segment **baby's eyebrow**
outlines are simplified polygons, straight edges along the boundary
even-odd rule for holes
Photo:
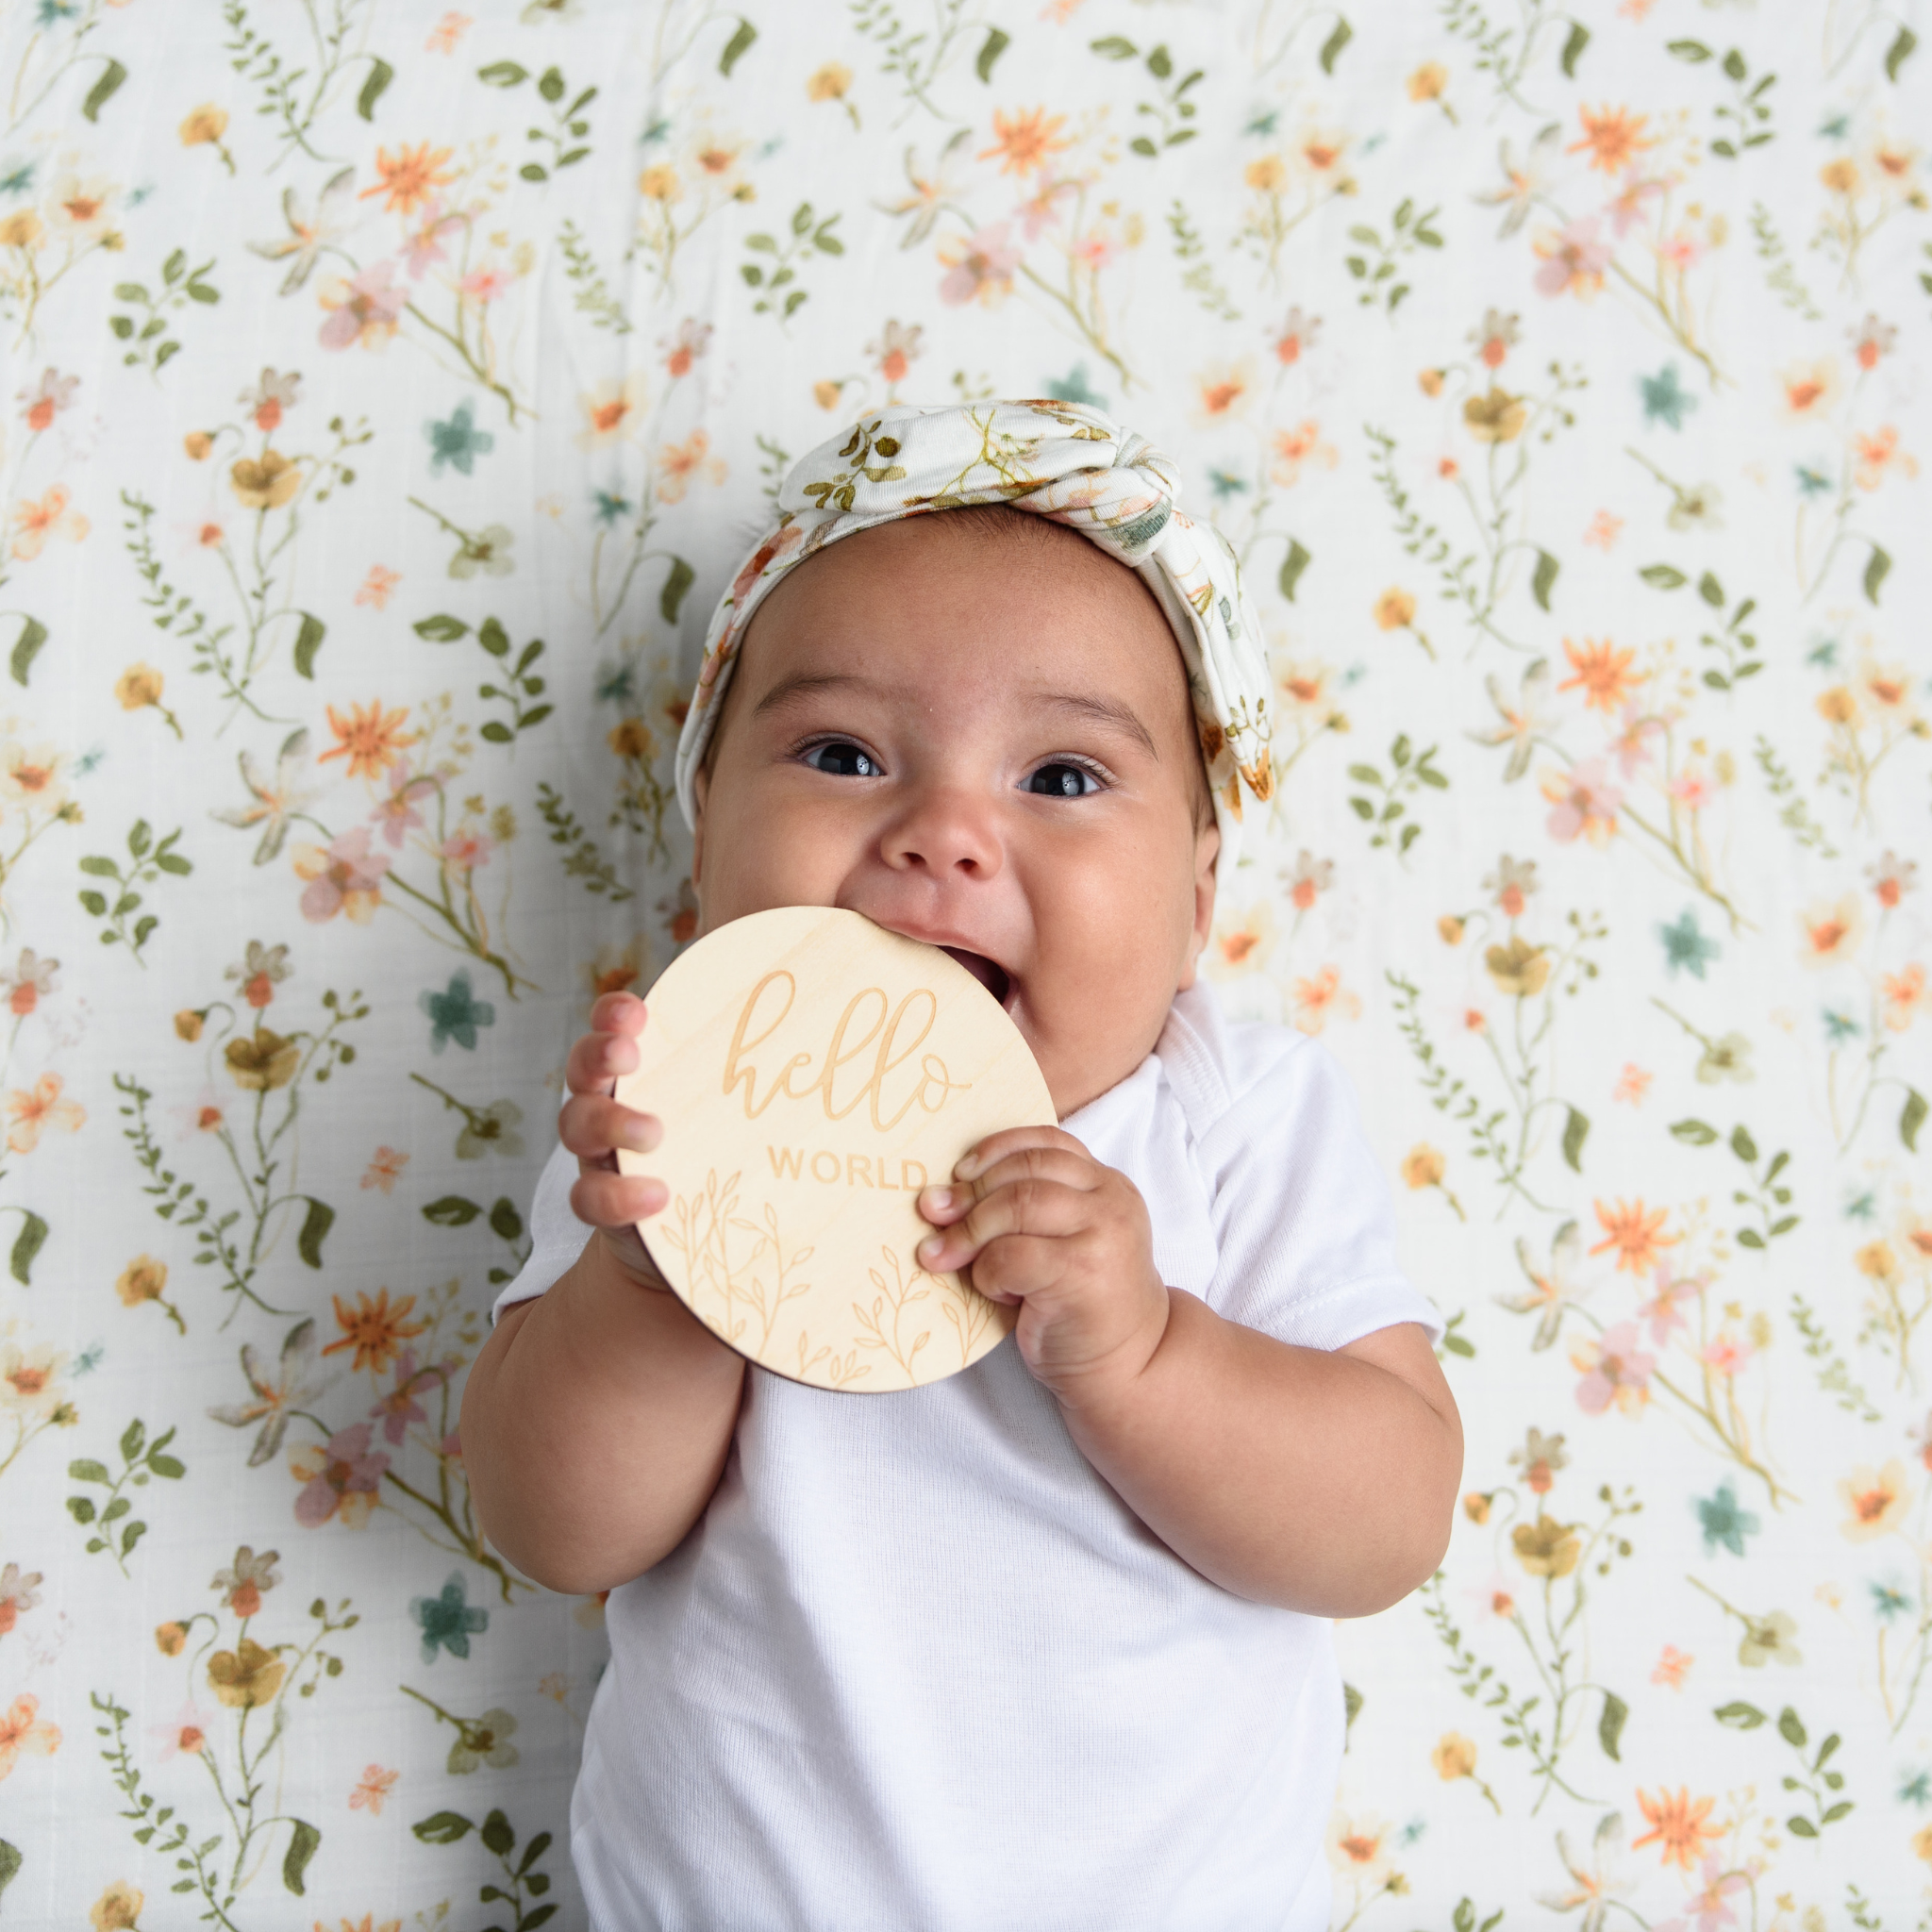
[[[1048,707],[1072,712],[1114,728],[1136,741],[1158,761],[1159,753],[1148,730],[1133,710],[1120,702],[1098,694],[1042,691],[1034,694]]]
[[[1100,693],[1033,690],[1024,694],[1048,708],[1069,712],[1109,727],[1139,744],[1158,762],[1159,752],[1146,726],[1128,706]],[[824,691],[838,690],[883,693],[889,689],[876,680],[852,673],[801,673],[783,678],[758,700],[752,716],[762,716]]]
[[[884,689],[874,681],[855,674],[826,673],[817,674],[800,673],[782,679],[760,698],[752,714],[756,717],[827,690],[851,689],[878,691]]]

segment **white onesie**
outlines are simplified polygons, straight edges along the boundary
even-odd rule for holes
[[[727,1467],[705,1514],[677,1550],[608,1598],[611,1659],[595,1695],[571,1814],[573,1858],[598,1932],[1323,1932],[1331,1889],[1324,1848],[1345,1729],[1329,1622],[1243,1600],[1207,1581],[1158,1541],[1082,1457],[1010,1338],[973,1367],[927,1389],[874,1395],[823,1392],[750,1366]],[[1230,1022],[1205,983],[1177,996],[1154,1055],[1062,1125],[1143,1192],[1160,1275],[1225,1316],[1293,1343],[1331,1350],[1395,1323],[1442,1324],[1396,1267],[1391,1201],[1340,1067],[1320,1044],[1277,1025]],[[535,1252],[492,1311],[542,1291],[574,1262],[588,1235],[567,1208],[575,1163],[559,1150],[541,1174],[532,1216]]]

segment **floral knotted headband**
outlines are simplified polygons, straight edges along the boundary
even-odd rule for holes
[[[1091,408],[1030,399],[938,408],[898,404],[869,416],[799,459],[779,491],[780,520],[741,566],[710,619],[698,681],[681,732],[675,769],[678,797],[688,823],[696,824],[693,784],[753,612],[783,575],[830,542],[885,522],[974,505],[1002,504],[1072,527],[1141,575],[1165,613],[1182,652],[1222,838],[1219,871],[1226,878],[1238,858],[1243,789],[1262,802],[1273,794],[1271,684],[1260,629],[1230,546],[1212,526],[1196,524],[1178,510],[1179,482],[1171,462],[1143,439]]]

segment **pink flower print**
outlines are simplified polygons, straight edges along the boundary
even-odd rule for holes
[[[297,1521],[307,1527],[319,1527],[339,1514],[348,1527],[362,1527],[375,1506],[380,1481],[391,1461],[386,1453],[370,1453],[371,1425],[365,1422],[338,1432],[325,1445],[310,1444],[296,1450],[291,1458],[291,1470],[304,1485],[293,1508]]]
[[[1641,766],[1650,762],[1652,756],[1647,741],[1664,730],[1663,721],[1654,716],[1646,715],[1638,704],[1625,706],[1623,715],[1622,728],[1612,746],[1622,777],[1629,779]]]
[[[390,767],[390,791],[388,796],[377,803],[371,814],[372,821],[379,826],[386,842],[392,848],[399,849],[408,831],[421,826],[425,823],[414,808],[414,801],[435,795],[438,789],[436,781],[428,777],[409,775],[406,765],[399,761]]]
[[[1677,1303],[1695,1300],[1707,1283],[1696,1276],[1673,1278],[1668,1269],[1659,1267],[1653,1278],[1653,1297],[1640,1306],[1637,1319],[1649,1324],[1652,1343],[1662,1347],[1676,1329],[1686,1326],[1685,1317],[1677,1310]]]
[[[1643,218],[1643,204],[1647,199],[1663,194],[1664,187],[1660,181],[1643,178],[1633,169],[1625,175],[1621,192],[1607,208],[1617,239],[1622,240],[1634,225]]]
[[[1555,808],[1546,820],[1546,829],[1558,842],[1571,842],[1582,835],[1600,849],[1616,831],[1616,813],[1624,794],[1611,784],[1603,758],[1592,758],[1580,761],[1567,772],[1547,774],[1542,782],[1543,794]]]
[[[357,827],[338,837],[325,850],[312,845],[298,848],[292,859],[297,874],[309,882],[300,901],[303,916],[314,923],[325,923],[342,911],[356,924],[368,924],[380,901],[380,882],[391,863],[387,855],[370,851],[371,835],[367,827]]]
[[[1080,239],[1074,245],[1073,254],[1090,272],[1097,274],[1110,264],[1119,253],[1119,243],[1115,236],[1095,228]]]
[[[379,1816],[385,1802],[402,1774],[399,1770],[388,1770],[378,1764],[371,1763],[366,1767],[361,1779],[350,1793],[348,1804],[350,1809],[366,1808],[372,1816]]]
[[[1700,1360],[1724,1377],[1734,1377],[1748,1362],[1753,1352],[1750,1346],[1734,1334],[1724,1331],[1701,1351]]]
[[[471,827],[461,826],[440,847],[440,855],[444,863],[459,871],[474,871],[488,863],[494,845],[490,838]]]
[[[1667,789],[1672,796],[1693,812],[1704,808],[1715,794],[1708,773],[1692,766],[1671,781]]]
[[[331,311],[318,337],[323,347],[341,351],[359,344],[371,350],[381,350],[395,332],[408,298],[407,290],[393,286],[394,263],[384,259],[348,278],[339,278],[323,291],[319,300]]]
[[[1574,220],[1559,231],[1546,231],[1533,245],[1542,263],[1532,279],[1539,292],[1555,298],[1572,291],[1587,301],[1600,291],[1614,248],[1598,238],[1599,217],[1588,216]]]
[[[444,232],[462,226],[460,218],[441,214],[440,201],[432,201],[425,208],[419,224],[406,238],[404,245],[404,264],[412,281],[420,280],[429,269],[447,259],[441,242]]]
[[[380,1420],[385,1440],[391,1447],[402,1444],[409,1424],[427,1421],[426,1414],[415,1399],[418,1391],[425,1391],[446,1379],[444,1368],[432,1366],[419,1371],[413,1350],[406,1348],[396,1361],[394,1387],[381,1396],[369,1413],[372,1421]]]
[[[502,265],[491,265],[478,270],[462,279],[458,288],[465,298],[481,306],[497,299],[513,286],[515,277]]]
[[[1585,1374],[1575,1391],[1579,1406],[1589,1414],[1601,1414],[1613,1405],[1626,1414],[1637,1414],[1648,1400],[1648,1381],[1656,1367],[1656,1357],[1638,1349],[1639,1333],[1636,1322],[1616,1324],[1598,1338],[1582,1341],[1572,1352],[1572,1364]]]
[[[1010,291],[1014,272],[1020,264],[1023,251],[1009,244],[1008,222],[993,223],[966,238],[950,238],[939,247],[940,261],[950,271],[941,280],[938,293],[942,301],[958,307],[976,300],[985,308],[997,307]]]
[[[170,1722],[150,1727],[150,1733],[159,1743],[158,1759],[167,1763],[181,1755],[199,1755],[206,1747],[209,1722],[191,1700]]]

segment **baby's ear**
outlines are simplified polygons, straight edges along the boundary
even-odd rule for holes
[[[700,879],[706,809],[710,781],[708,764],[701,763],[691,776],[694,808],[693,844],[691,867],[691,876],[693,889],[697,888]]]
[[[1194,920],[1177,990],[1187,990],[1194,984],[1199,958],[1208,944],[1213,924],[1217,884],[1216,870],[1221,842],[1219,824],[1212,820],[1196,834],[1194,859]]]

